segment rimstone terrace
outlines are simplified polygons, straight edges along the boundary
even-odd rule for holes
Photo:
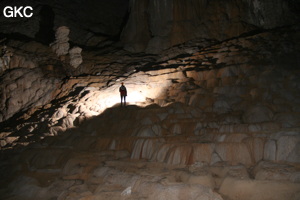
[[[249,200],[281,200],[285,199],[296,200],[300,198],[300,156],[299,151],[300,135],[300,90],[299,67],[294,65],[298,58],[281,56],[281,50],[290,45],[299,50],[299,45],[291,42],[300,38],[296,31],[283,35],[284,30],[280,29],[226,40],[222,42],[210,41],[201,41],[204,46],[200,47],[196,41],[176,46],[165,51],[160,55],[138,54],[130,56],[121,50],[102,56],[97,56],[97,52],[83,51],[84,65],[90,68],[82,68],[82,75],[66,78],[61,85],[55,76],[45,76],[41,70],[29,70],[25,67],[14,69],[2,75],[1,84],[2,90],[10,90],[6,105],[2,107],[2,119],[11,118],[4,122],[5,128],[1,128],[1,196],[5,199],[76,199],[87,200],[96,199],[170,199]],[[32,43],[30,50],[21,44],[16,52],[20,60],[25,53],[32,66],[36,63],[31,60],[49,50]],[[125,107],[119,107],[120,98],[118,92],[121,81],[127,86],[129,104]],[[35,97],[35,107],[21,113],[17,113],[16,105],[23,108],[29,105]],[[25,81],[29,86],[22,97],[17,96],[18,90]],[[44,93],[38,89],[43,84],[47,85],[49,93]],[[47,98],[54,98],[50,103],[43,104]],[[12,47],[16,49],[17,42],[12,42]],[[51,68],[47,68],[48,73],[52,73]],[[16,81],[10,81],[13,76]]]

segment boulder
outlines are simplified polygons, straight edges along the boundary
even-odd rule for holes
[[[29,199],[38,198],[40,199],[45,198],[45,194],[47,193],[47,189],[40,186],[37,180],[31,177],[25,176],[20,176],[14,180],[9,186],[12,191],[12,195],[19,198],[16,199]],[[53,197],[50,193],[48,197],[51,196]]]
[[[235,85],[233,86],[225,86],[215,87],[213,88],[213,92],[218,95],[224,95],[230,97],[237,97],[243,95],[244,95],[248,92],[248,88],[244,86],[241,86]]]
[[[273,114],[272,110],[265,106],[259,105],[255,105],[257,106],[252,106],[247,110],[245,112],[243,116],[243,121],[246,123],[258,123],[262,122],[271,121],[273,117],[274,114]]]
[[[200,185],[188,185],[180,183],[174,184],[162,184],[153,182],[149,182],[137,181],[133,187],[132,189],[132,193],[138,193],[140,198],[141,197],[147,196],[147,199],[152,200],[161,200],[165,199],[182,200],[186,199],[195,200],[199,199],[216,200],[222,200],[223,198],[219,195],[217,194],[207,187]]]
[[[215,152],[219,155],[223,162],[224,161],[234,165],[235,164],[243,164],[247,166],[251,165],[255,164],[254,163],[251,158],[251,153],[245,144],[241,143],[217,143],[215,147]]]
[[[289,162],[300,163],[300,140],[300,136],[296,135],[294,136],[281,136],[277,141],[277,147],[276,160],[281,161],[285,161]]]
[[[239,199],[248,200],[258,200],[256,199],[265,200],[271,199],[274,200],[285,200],[283,199],[297,200],[299,197],[299,183],[292,183],[280,181],[253,180],[246,179],[246,180],[241,179],[237,178],[228,177],[223,181],[219,191],[223,195],[224,195],[233,200],[241,200]]]
[[[253,174],[254,174],[256,180],[265,180],[284,181],[288,181],[296,183],[300,183],[300,174],[294,166],[286,164],[282,164],[270,162],[263,161],[258,163],[253,170]]]
[[[241,74],[241,71],[239,67],[233,66],[231,67],[225,67],[219,70],[218,71],[217,76],[218,78],[231,77],[237,76]]]
[[[297,113],[293,113],[289,112],[287,113],[281,113],[277,114],[274,116],[274,120],[279,123],[281,123],[281,126],[285,128],[287,128],[296,127],[300,125],[300,115]]]
[[[204,79],[203,74],[203,72],[199,71],[201,72],[193,71],[186,71],[187,77],[192,78],[196,81],[200,81]]]
[[[213,105],[213,111],[220,114],[229,112],[231,109],[231,107],[228,102],[224,99],[223,100],[221,99],[216,101],[215,101]]]

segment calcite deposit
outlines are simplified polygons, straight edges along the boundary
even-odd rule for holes
[[[181,200],[300,200],[300,113],[299,28],[296,1],[237,1],[231,0],[221,4],[216,1],[141,0],[135,1],[91,1],[79,5],[80,1],[74,1],[62,12],[65,2],[30,1],[36,10],[36,15],[27,22],[17,18],[15,23],[24,22],[21,27],[10,27],[8,22],[0,17],[2,32],[7,36],[6,45],[14,52],[8,69],[0,72],[0,199],[15,200],[64,200],[139,199],[160,200],[168,199]],[[41,34],[48,30],[37,22],[52,24],[51,31],[58,29],[56,41],[51,47],[44,42],[52,37]],[[127,89],[127,106],[120,106],[119,88],[123,82]],[[20,28],[30,22],[32,26],[26,31]],[[45,18],[42,11],[54,18]]]
[[[205,41],[210,44],[196,51],[192,45],[188,47],[194,51],[187,54],[177,47],[159,56],[145,55],[143,61],[136,62],[136,57],[125,57],[123,52],[93,58],[93,52],[87,52],[82,66],[78,68],[92,74],[87,76],[70,77],[62,82],[57,81],[57,87],[51,89],[52,99],[40,93],[43,98],[36,96],[19,99],[13,96],[7,98],[18,102],[23,101],[23,110],[29,102],[35,103],[30,110],[15,118],[5,121],[6,126],[1,133],[2,162],[1,167],[4,171],[2,178],[3,183],[10,180],[8,185],[1,190],[2,197],[20,199],[53,199],[207,199],[215,200],[228,199],[232,200],[243,199],[247,200],[262,199],[298,199],[300,190],[299,175],[299,144],[300,108],[299,95],[300,83],[298,77],[297,59],[287,67],[282,67],[288,56],[295,56],[277,50],[290,43],[298,36],[292,32],[284,38],[277,40],[283,30],[269,32],[233,39],[219,43]],[[28,86],[23,85],[23,92],[34,90],[36,84],[43,88],[55,86],[47,81],[44,86],[33,80],[56,81],[53,79],[31,78],[34,70],[20,69],[19,78],[14,87],[3,79],[9,89],[17,93],[21,88],[17,85],[26,77]],[[128,88],[128,107],[119,107],[120,98],[118,91],[121,81]],[[8,119],[20,108],[13,103],[3,104],[3,120]],[[102,64],[94,65],[87,71],[88,66],[99,59]],[[129,66],[135,63],[134,67],[122,68],[127,62]],[[276,58],[271,52],[277,52]],[[110,64],[110,59],[117,62]]]
[[[75,68],[77,68],[82,62],[82,58],[81,54],[82,50],[80,47],[73,47],[73,48],[69,50],[70,60],[70,65]]]
[[[63,56],[69,53],[70,44],[69,43],[69,36],[70,30],[69,28],[65,26],[60,26],[62,27],[57,28],[55,35],[55,41],[52,43],[50,45],[52,49],[57,55],[58,56]]]

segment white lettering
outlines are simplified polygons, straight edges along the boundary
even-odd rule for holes
[[[33,11],[33,8],[30,6],[26,6],[24,9],[24,13],[23,11],[24,16],[28,18],[32,17],[33,13],[32,11],[29,15],[26,14],[26,10],[29,9],[29,10]]]
[[[3,11],[4,16],[8,18],[15,16],[14,15],[13,8],[10,6],[6,6]]]
[[[6,6],[3,11],[4,16],[8,18],[13,17],[24,17],[28,18],[32,17],[33,13],[33,8],[30,6],[25,6],[23,9],[23,6],[17,7],[18,6],[11,7],[13,6]],[[29,10],[31,11],[26,11]]]
[[[14,17],[17,17],[17,15],[20,15],[18,16],[23,17],[21,12],[20,12],[23,8],[23,6],[22,6],[18,8],[16,7],[14,7]]]

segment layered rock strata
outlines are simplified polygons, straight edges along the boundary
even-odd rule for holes
[[[199,49],[193,48],[183,54],[179,47],[167,51],[159,57],[145,56],[143,61],[131,62],[140,59],[131,57],[126,64],[135,63],[134,67],[125,69],[116,63],[112,64],[112,71],[108,71],[105,64],[94,65],[89,71],[93,76],[72,77],[64,81],[56,95],[56,100],[31,110],[16,120],[18,127],[5,127],[1,133],[2,157],[1,168],[3,172],[1,185],[9,185],[1,188],[1,192],[5,198],[28,199],[35,197],[42,199],[108,199],[164,199],[204,199],[219,200],[290,199],[295,200],[299,198],[299,143],[300,111],[299,92],[300,88],[297,52],[300,48],[292,41],[297,41],[299,36],[297,29],[281,30],[228,40],[221,43],[213,43]],[[124,82],[128,90],[128,107],[118,107],[119,99],[118,89],[120,82]],[[116,59],[109,55],[97,59],[107,61]],[[85,67],[93,60],[87,59]]]

